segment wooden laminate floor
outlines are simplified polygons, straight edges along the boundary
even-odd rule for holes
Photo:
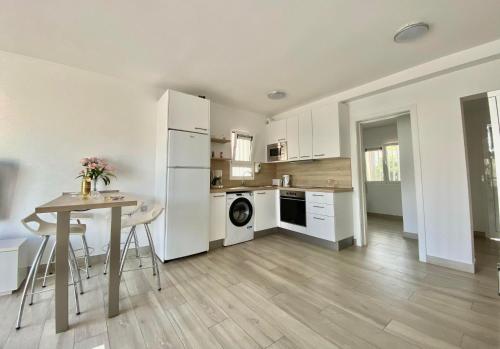
[[[6,348],[265,348],[276,349],[309,348],[500,348],[500,298],[497,294],[496,262],[500,259],[499,244],[480,239],[476,240],[478,273],[473,275],[417,262],[417,242],[402,238],[396,223],[379,219],[370,219],[369,247],[365,248],[354,247],[336,253],[281,234],[272,235],[232,247],[218,249],[206,254],[168,263],[161,266],[163,289],[158,293],[150,270],[125,272],[121,287],[121,315],[108,320],[104,313],[107,281],[101,273],[103,266],[92,266],[93,277],[85,282],[86,292],[81,298],[82,315],[70,315],[71,329],[63,334],[54,334],[54,301],[52,292],[37,296],[35,305],[26,307],[23,326],[19,332],[13,328],[20,294],[0,297],[0,346]]]

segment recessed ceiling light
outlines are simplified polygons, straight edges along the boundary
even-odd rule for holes
[[[284,91],[279,90],[276,90],[269,92],[267,95],[268,98],[273,100],[277,100],[282,99],[286,97],[286,92]]]
[[[397,43],[412,41],[418,39],[429,31],[429,24],[422,22],[417,22],[406,25],[398,30],[394,36],[394,41]]]

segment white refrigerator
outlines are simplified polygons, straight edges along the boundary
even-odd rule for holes
[[[210,139],[208,135],[198,133],[174,130],[168,130],[166,182],[166,196],[164,222],[161,222],[164,228],[157,253],[159,258],[163,261],[174,259],[208,251],[209,243],[209,223],[210,177]]]

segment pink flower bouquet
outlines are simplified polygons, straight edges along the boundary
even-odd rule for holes
[[[84,167],[77,178],[86,177],[91,178],[94,182],[94,190],[96,190],[96,185],[99,178],[102,179],[105,185],[109,185],[111,181],[110,177],[115,177],[114,173],[113,175],[114,168],[108,164],[105,160],[95,157],[85,157],[80,160],[81,165]]]

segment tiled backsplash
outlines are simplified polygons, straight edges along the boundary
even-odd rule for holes
[[[279,163],[261,163],[261,173],[255,174],[254,180],[245,181],[246,185],[256,186],[265,185],[272,185],[272,178],[280,178],[284,174],[288,174],[292,175],[292,185],[300,186],[339,187],[352,187],[351,168],[351,162],[349,158],[336,158],[334,159],[329,159],[310,161]],[[219,160],[211,160],[211,170],[221,169],[223,173],[222,180],[224,187],[235,187],[241,185],[241,181],[237,180],[233,181],[229,180],[229,161]]]

